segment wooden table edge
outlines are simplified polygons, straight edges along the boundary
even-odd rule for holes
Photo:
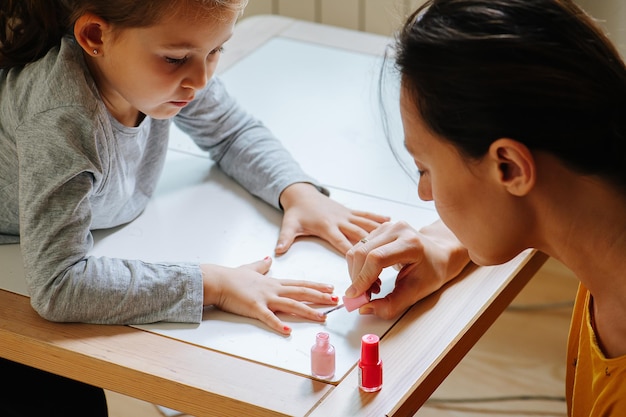
[[[71,323],[53,323],[42,318],[31,308],[28,297],[0,289],[0,356],[13,361],[187,413],[196,416],[229,416],[238,417],[242,415],[268,416],[301,415],[320,401],[332,386],[306,377],[152,333],[126,326]],[[268,394],[268,380],[275,388],[273,396]]]

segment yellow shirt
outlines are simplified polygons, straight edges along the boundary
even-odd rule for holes
[[[590,309],[590,292],[580,284],[573,312],[568,344],[566,386],[566,392],[568,411],[568,415],[572,417],[626,417],[626,356],[608,359],[604,355],[597,341],[592,324]],[[622,320],[626,318],[616,318],[616,320]]]

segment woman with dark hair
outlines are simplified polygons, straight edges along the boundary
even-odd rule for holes
[[[401,109],[406,147],[420,172],[418,191],[421,199],[434,201],[442,221],[417,233],[403,223],[382,225],[347,253],[353,283],[346,293],[353,296],[375,289],[378,274],[383,267],[402,264],[395,290],[388,296],[364,306],[361,311],[386,316],[395,314],[452,278],[469,259],[482,266],[506,262],[528,247],[541,250],[568,266],[581,281],[570,328],[566,384],[569,416],[626,416],[626,211],[626,69],[616,49],[588,16],[570,0],[431,0],[411,16],[398,37],[396,63],[401,76]]]

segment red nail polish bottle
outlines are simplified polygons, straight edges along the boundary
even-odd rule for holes
[[[382,387],[382,361],[379,356],[379,336],[372,334],[367,334],[362,337],[361,344],[361,358],[359,362],[359,388],[365,392],[374,392],[379,391]]]
[[[316,341],[311,350],[311,369],[313,376],[322,379],[329,379],[333,377],[335,372],[335,349],[333,345],[329,343],[329,333],[321,332],[316,335]]]

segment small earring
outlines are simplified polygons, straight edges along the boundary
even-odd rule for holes
[[[98,54],[98,50],[97,49],[93,49],[93,54],[96,55]]]

